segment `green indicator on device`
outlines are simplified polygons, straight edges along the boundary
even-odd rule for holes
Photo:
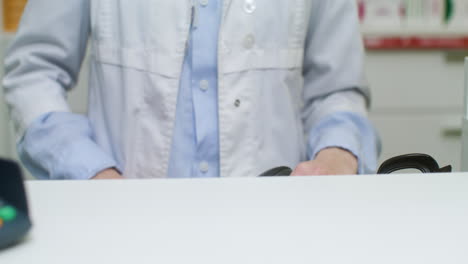
[[[6,222],[12,221],[16,218],[17,214],[17,213],[16,209],[11,206],[6,206],[1,208],[0,209],[0,218],[1,218]]]

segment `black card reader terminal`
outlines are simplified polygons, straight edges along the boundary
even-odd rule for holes
[[[0,250],[13,245],[21,240],[31,228],[31,224],[23,181],[20,168],[13,162],[0,159]]]

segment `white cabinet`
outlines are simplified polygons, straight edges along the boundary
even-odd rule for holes
[[[446,54],[441,51],[374,51],[367,54],[367,74],[373,95],[371,118],[381,135],[383,146],[381,161],[397,155],[411,153],[425,153],[433,156],[442,165],[453,164],[456,171],[460,169],[460,135],[462,115],[464,68],[462,60],[446,62]]]

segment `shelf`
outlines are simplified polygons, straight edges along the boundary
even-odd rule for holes
[[[375,37],[365,36],[364,41],[366,48],[372,50],[385,50],[392,49],[396,50],[411,49],[446,49],[444,50],[453,49],[459,50],[462,49],[468,49],[468,35],[464,37],[460,36],[461,37]]]
[[[362,32],[366,48],[371,50],[406,49],[468,49],[468,28],[454,27],[450,28],[418,27],[406,28],[376,27],[362,26]]]
[[[378,37],[382,36],[387,37],[391,36],[394,37],[412,37],[416,36],[423,37],[453,37],[468,36],[468,26],[465,28],[441,28],[421,27],[403,28],[381,27],[370,27],[362,26],[362,34],[365,36]]]

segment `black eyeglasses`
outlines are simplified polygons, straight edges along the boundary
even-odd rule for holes
[[[430,156],[426,154],[409,154],[397,156],[387,160],[380,166],[377,173],[380,174],[389,174],[398,171],[408,169],[415,169],[419,170],[423,173],[448,173],[452,171],[452,166],[450,165],[440,168],[436,160]],[[288,167],[280,167],[274,168],[263,173],[259,176],[289,176],[293,171]]]
[[[407,154],[394,157],[384,162],[379,168],[377,174],[388,174],[392,173],[396,171],[407,169],[415,169],[419,170],[423,173],[447,173],[452,172],[452,166],[450,165],[440,168],[436,160],[432,157],[426,154]]]

